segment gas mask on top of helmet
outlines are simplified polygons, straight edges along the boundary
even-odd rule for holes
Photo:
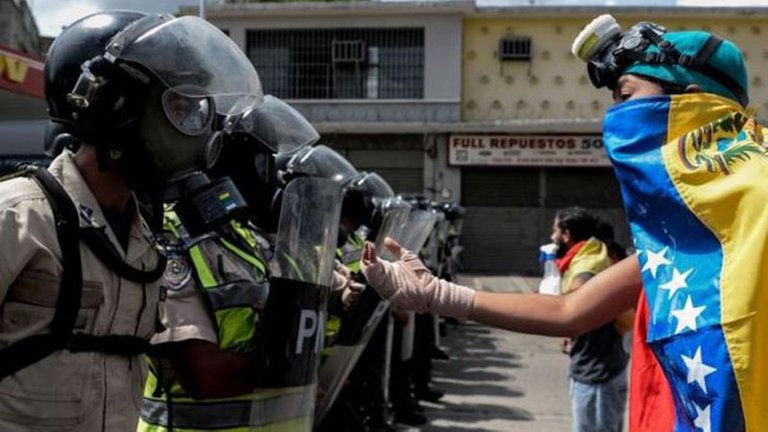
[[[614,89],[618,80],[631,65],[638,64],[679,66],[698,72],[724,86],[744,107],[749,103],[746,89],[730,76],[712,65],[708,62],[724,40],[712,34],[695,54],[684,53],[671,41],[666,39],[667,31],[663,26],[650,22],[641,22],[634,25],[624,32],[614,18],[610,15],[603,15],[598,17],[585,27],[575,40],[572,47],[572,53],[587,63],[587,71],[593,85],[597,88],[606,87]]]

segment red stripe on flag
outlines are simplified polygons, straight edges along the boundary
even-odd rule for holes
[[[675,417],[673,400],[669,384],[659,363],[654,354],[646,342],[648,319],[648,309],[646,296],[643,289],[639,298],[634,330],[631,369],[629,406],[630,412],[630,432],[659,432],[672,431],[675,423]]]

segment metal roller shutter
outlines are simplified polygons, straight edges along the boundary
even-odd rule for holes
[[[467,208],[467,212],[462,241],[465,247],[463,257],[465,270],[472,272],[511,273],[534,275],[539,275],[538,250],[539,246],[549,241],[553,219],[558,209],[576,205],[588,208],[597,216],[614,226],[617,241],[625,245],[629,242],[629,233],[624,216],[619,188],[611,170],[605,169],[566,169],[511,168],[507,169],[462,169],[462,204]]]
[[[358,170],[376,172],[388,182],[396,193],[407,192],[423,192],[424,184],[424,152],[422,148],[424,139],[422,135],[382,135],[346,134],[324,134],[322,143],[330,146],[346,157]]]
[[[539,169],[493,170],[476,170],[464,169],[462,173],[462,202],[463,206],[490,207],[538,207],[539,195]]]
[[[462,174],[462,203],[467,209],[463,235],[463,244],[465,248],[463,255],[464,268],[468,271],[514,273],[523,271],[532,266],[525,258],[530,255],[536,264],[539,233],[538,221],[539,181],[539,169],[489,170],[463,169]]]
[[[546,170],[546,206],[552,208],[562,208],[572,206],[579,206],[589,208],[618,208],[622,207],[620,188],[612,170],[608,168],[551,168]]]
[[[419,168],[383,168],[382,167],[369,169],[372,171],[376,172],[384,178],[390,185],[396,193],[422,192],[424,187],[423,173],[423,169]]]

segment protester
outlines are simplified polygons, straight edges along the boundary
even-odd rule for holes
[[[565,351],[570,357],[569,374],[573,432],[610,431],[620,432],[622,428],[627,391],[626,367],[629,358],[623,348],[621,335],[612,323],[606,323],[598,328],[564,341]],[[595,237],[597,233],[597,218],[579,206],[559,210],[554,221],[552,231],[552,241],[559,247],[557,265],[562,277],[562,293],[572,292],[582,287],[587,281],[612,264],[606,244]]]
[[[574,52],[588,63],[589,76],[596,87],[608,86],[617,105],[605,114],[604,141],[622,190],[637,252],[587,281],[581,288],[565,296],[479,292],[434,278],[415,256],[390,240],[387,247],[399,259],[395,264],[380,262],[370,244],[364,250],[364,271],[370,284],[397,305],[418,311],[429,311],[520,332],[575,336],[605,324],[637,304],[630,391],[630,431],[712,430],[723,431],[762,431],[768,424],[768,399],[763,393],[768,352],[764,342],[768,336],[768,274],[764,272],[768,225],[766,221],[768,192],[763,180],[768,174],[762,129],[746,109],[748,84],[744,56],[736,45],[704,31],[669,32],[649,22],[639,23],[623,33],[611,16],[601,16],[585,29],[574,44]]]

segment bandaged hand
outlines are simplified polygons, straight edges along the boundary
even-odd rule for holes
[[[454,317],[464,321],[469,317],[474,303],[475,291],[469,288],[448,282],[435,277],[413,253],[404,249],[393,239],[387,238],[384,244],[397,261],[391,263],[378,259],[375,247],[372,243],[366,242],[362,256],[363,271],[368,283],[384,298],[389,300],[397,307],[418,312],[429,312],[445,316]]]

